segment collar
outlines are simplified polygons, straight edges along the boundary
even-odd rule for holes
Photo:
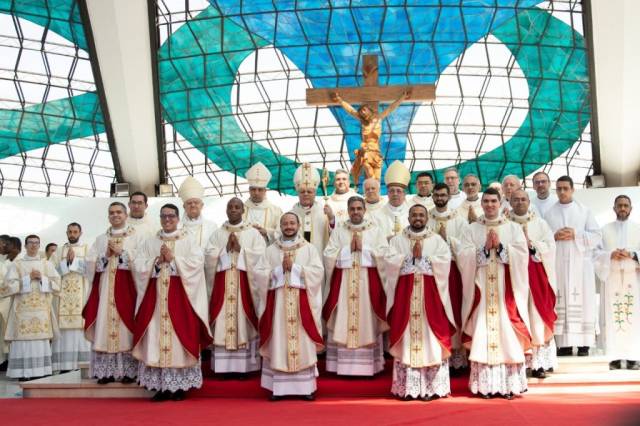
[[[349,220],[343,222],[343,226],[349,230],[349,231],[356,232],[361,232],[371,228],[374,225],[369,221],[363,218],[363,221],[359,224],[354,224]]]
[[[414,232],[411,228],[410,225],[403,230],[403,235],[409,239],[412,240],[422,240],[430,237],[434,234],[433,233],[429,227],[425,226],[425,227],[422,231],[418,232]]]
[[[457,211],[448,209],[444,212],[438,212],[435,207],[429,211],[429,216],[438,221],[447,221],[452,219],[457,216]]]
[[[135,233],[135,228],[134,228],[130,226],[126,226],[120,229],[114,229],[110,226],[107,231],[107,236],[112,237],[127,237]]]
[[[184,237],[185,235],[184,230],[180,229],[176,229],[175,231],[168,233],[167,233],[161,229],[161,230],[158,231],[157,235],[161,241],[175,241],[180,239]]]
[[[190,226],[199,225],[203,223],[203,219],[201,214],[197,219],[193,219],[189,218],[185,213],[185,215],[182,221],[183,223],[183,225]]]
[[[274,242],[281,250],[286,251],[293,251],[298,249],[308,243],[299,234],[292,240],[283,240],[281,237]]]
[[[535,213],[530,210],[524,215],[520,216],[521,215],[517,215],[512,211],[510,211],[509,216],[510,220],[519,224],[523,224],[531,221],[535,217]]]
[[[498,226],[507,223],[507,219],[504,216],[500,215],[495,219],[489,220],[491,219],[487,219],[483,214],[480,218],[478,218],[477,222],[486,226]]]
[[[230,224],[228,221],[225,221],[224,225],[223,223],[223,228],[229,232],[241,232],[249,228],[251,225],[246,223],[243,221],[235,225]]]

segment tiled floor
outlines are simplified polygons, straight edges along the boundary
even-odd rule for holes
[[[14,379],[7,378],[5,372],[0,372],[0,398],[22,398],[22,391],[18,381]]]

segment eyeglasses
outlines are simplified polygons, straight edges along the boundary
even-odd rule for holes
[[[169,220],[176,219],[178,216],[175,214],[161,214],[160,217],[161,220]]]
[[[535,185],[539,185],[544,184],[550,182],[547,180],[534,180],[533,183]]]

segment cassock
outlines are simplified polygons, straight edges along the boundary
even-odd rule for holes
[[[268,241],[273,242],[275,237],[274,235],[279,226],[279,221],[283,211],[277,206],[273,204],[266,199],[260,203],[255,203],[249,199],[244,202],[244,208],[243,221],[250,224],[259,226],[265,229],[267,232]]]
[[[89,251],[87,258],[87,272],[91,288],[88,299],[83,310],[85,336],[92,344],[90,371],[91,376],[99,379],[113,377],[116,381],[125,377],[136,378],[138,371],[138,362],[131,355],[137,292],[134,280],[130,269],[141,238],[131,226],[116,230],[110,227],[106,233],[98,236]],[[107,248],[110,241],[122,248],[122,254],[106,257]]]
[[[408,214],[411,206],[406,202],[397,207],[392,206],[388,201],[383,207],[371,215],[371,221],[378,227],[378,232],[385,236],[387,238],[400,234],[404,228],[408,227]]]
[[[549,193],[548,197],[544,199],[539,199],[535,192],[530,195],[531,204],[539,215],[540,217],[544,217],[549,209],[558,201],[557,195],[553,193]]]
[[[414,195],[409,201],[410,206],[412,206],[416,204],[420,204],[427,208],[427,210],[429,210],[435,207],[435,205],[432,196],[427,196],[423,197],[418,194]]]
[[[468,222],[466,218],[458,214],[458,210],[452,210],[448,209],[444,212],[439,212],[434,208],[429,211],[427,227],[431,229],[434,233],[439,234],[441,226],[445,228],[447,238],[446,242],[452,253],[450,266],[449,281],[449,293],[452,310],[456,328],[456,333],[452,339],[452,353],[449,360],[451,367],[457,369],[467,367],[467,358],[466,351],[462,346],[461,340],[462,326],[461,314],[462,306],[462,281],[458,267],[456,263],[455,254],[459,248],[461,240],[468,227]]]
[[[357,196],[359,195],[350,188],[348,191],[342,194],[338,194],[334,192],[326,201],[331,208],[335,216],[335,220],[336,224],[341,223],[349,219],[347,202],[349,198],[353,196]]]
[[[449,248],[444,240],[427,228],[420,232],[413,232],[410,228],[406,228],[403,233],[390,239],[390,248],[385,258],[387,306],[389,327],[390,352],[394,358],[393,382],[391,390],[392,394],[402,397],[422,398],[435,395],[443,397],[450,393],[449,363],[448,359],[452,351],[451,340],[456,331],[453,314],[449,299],[449,276],[451,256]],[[422,256],[418,259],[413,258],[413,248],[418,240],[422,245]]]
[[[356,225],[348,221],[337,225],[324,252],[324,262],[327,279],[329,280],[329,292],[323,308],[323,318],[326,322],[328,331],[326,363],[327,371],[343,375],[372,376],[385,368],[381,334],[388,329],[386,322],[386,297],[381,279],[384,275],[383,264],[383,257],[388,245],[385,235],[380,233],[373,223],[364,220],[361,224]],[[362,241],[362,252],[352,252],[350,246],[354,235],[358,235]]]
[[[266,249],[266,253],[260,260],[256,268],[256,279],[257,311],[260,318],[260,353],[264,359],[262,369],[261,386],[269,390],[276,396],[287,395],[312,395],[316,390],[316,378],[318,374],[316,353],[323,348],[321,321],[322,295],[324,272],[321,258],[316,249],[301,237],[297,237],[290,241],[279,239]],[[293,264],[290,272],[285,272],[282,267],[284,256],[291,256]]]
[[[134,218],[130,216],[127,219],[127,225],[135,229],[136,233],[139,237],[144,238],[149,237],[155,235],[160,228],[160,226],[156,220],[152,219],[147,213],[141,218]]]
[[[556,309],[558,317],[555,326],[556,343],[557,347],[588,346],[595,346],[597,312],[596,304],[595,273],[593,263],[594,251],[601,242],[601,233],[598,225],[589,209],[578,202],[574,201],[566,204],[556,203],[547,212],[544,218],[554,233],[565,226],[575,229],[575,240],[569,241],[556,241],[556,265],[557,295]]]
[[[15,378],[23,378],[38,377],[52,374],[52,363],[51,340],[59,335],[58,325],[53,307],[53,297],[60,292],[60,277],[52,263],[38,256],[32,257],[26,255],[9,264],[0,291],[0,298],[11,298],[11,303],[5,335],[5,340],[10,344],[6,377]],[[37,280],[31,280],[30,273],[35,270],[40,271],[42,279]]]
[[[610,361],[621,360],[629,360],[636,361],[640,360],[640,278],[638,260],[640,253],[640,225],[626,220],[613,222],[602,227],[603,241],[602,247],[597,256],[596,269],[598,276],[602,283],[601,289],[601,308],[604,333],[604,342],[605,354]],[[611,252],[617,249],[623,249],[635,255],[635,259],[611,260]]]
[[[80,368],[80,363],[89,363],[91,351],[90,342],[85,338],[83,325],[82,310],[89,293],[89,283],[86,277],[86,259],[89,249],[88,245],[78,242],[73,244],[66,243],[56,251],[52,259],[61,277],[59,298],[53,299],[61,335],[52,342],[53,371],[72,370]],[[74,255],[73,262],[69,263],[67,259],[69,249],[73,249]]]
[[[265,241],[261,234],[249,224],[242,222],[236,225],[226,223],[213,233],[205,251],[205,264],[208,276],[213,276],[213,288],[209,308],[209,320],[212,326],[214,350],[212,354],[212,368],[217,373],[245,373],[260,370],[260,360],[258,350],[258,319],[254,303],[255,288],[253,283],[255,267],[260,257],[264,254],[266,247]],[[241,248],[240,253],[228,253],[226,247],[231,232],[237,236]]]
[[[300,219],[300,226],[299,233],[303,238],[314,246],[321,256],[329,239],[330,228],[328,219],[324,212],[324,205],[315,201],[311,207],[304,207],[297,203],[292,207],[291,211],[297,214]]]
[[[470,224],[457,255],[457,262],[463,281],[463,344],[470,350],[469,357],[471,368],[469,383],[471,392],[475,394],[490,395],[497,394],[504,395],[524,393],[527,389],[527,383],[524,353],[532,347],[528,323],[528,266],[529,252],[524,234],[520,226],[502,217],[490,221],[482,216],[475,222]],[[492,249],[487,253],[484,248],[487,234],[491,228],[498,234],[501,245],[498,250]]]
[[[186,232],[180,229],[168,234],[162,230],[154,237],[146,239],[139,249],[134,264],[134,272],[138,293],[135,329],[132,354],[140,363],[138,378],[140,385],[150,390],[175,392],[192,388],[200,388],[202,384],[202,372],[200,364],[200,351],[213,341],[208,323],[208,311],[203,252]],[[170,263],[156,263],[163,243],[172,251],[174,258]]]
[[[554,331],[554,326],[557,316],[555,312],[556,294],[555,262],[556,256],[554,235],[549,226],[545,221],[532,211],[523,216],[518,216],[512,211],[509,219],[520,225],[530,241],[533,248],[529,248],[529,255],[528,271],[530,292],[528,305],[530,329],[533,347],[532,356],[527,358],[527,366],[533,370],[541,369],[546,370],[557,367],[556,347],[553,339]]]
[[[449,209],[454,210],[456,210],[463,202],[466,198],[466,193],[460,191],[456,194],[450,194],[450,199],[449,197],[448,205]]]
[[[460,216],[468,221],[469,210],[473,209],[477,218],[483,215],[483,210],[481,204],[481,195],[480,193],[476,201],[471,201],[465,198],[465,199],[456,210]]]

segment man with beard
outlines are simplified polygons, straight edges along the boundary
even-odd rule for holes
[[[460,249],[460,241],[468,230],[467,220],[458,214],[458,210],[452,210],[448,209],[449,195],[449,187],[443,183],[438,183],[435,187],[432,195],[435,207],[429,211],[429,217],[427,225],[433,232],[439,235],[448,245],[452,254],[451,269],[449,275],[449,292],[453,314],[457,331],[452,340],[452,354],[450,360],[450,365],[452,369],[452,374],[457,373],[467,366],[466,350],[462,347],[461,336],[462,321],[461,317],[462,301],[462,280],[456,262],[455,253]]]
[[[425,206],[428,210],[434,207],[434,203],[432,197],[431,197],[434,184],[433,183],[433,176],[428,172],[422,172],[417,175],[415,183],[417,194],[409,200],[410,205],[421,204]]]
[[[202,387],[202,372],[200,362],[201,349],[211,343],[212,339],[208,323],[207,297],[203,265],[204,260],[202,250],[183,229],[178,229],[179,211],[174,204],[165,204],[160,210],[161,230],[157,235],[146,239],[140,246],[134,264],[134,271],[139,295],[132,354],[140,363],[138,378],[139,384],[147,389],[156,391],[152,401],[182,400],[189,389]]]
[[[243,218],[244,221],[254,226],[261,234],[268,244],[274,241],[274,234],[278,227],[278,223],[279,219],[282,214],[282,210],[277,206],[273,204],[266,198],[267,186],[272,176],[268,169],[259,161],[248,170],[245,176],[249,184],[249,188],[250,198],[245,201],[245,212]]]
[[[529,259],[528,272],[530,293],[529,302],[529,318],[533,349],[531,358],[527,357],[527,362],[534,378],[546,378],[546,371],[552,370],[557,366],[556,349],[553,337],[555,321],[557,317],[555,310],[556,295],[555,282],[555,244],[553,233],[546,222],[530,209],[529,195],[521,189],[513,192],[511,196],[511,205],[512,209],[509,218],[521,226],[527,240],[530,255]]]
[[[333,186],[334,184],[334,191],[326,202],[335,217],[336,223],[342,223],[348,219],[347,205],[347,201],[351,196],[358,195],[349,186],[349,173],[345,170],[340,169],[335,172]]]
[[[266,252],[256,267],[256,284],[258,299],[257,311],[260,317],[260,353],[264,359],[262,369],[261,386],[272,392],[271,399],[277,400],[287,395],[300,395],[306,400],[313,400],[316,389],[317,363],[316,353],[323,348],[321,321],[322,291],[324,276],[322,261],[316,249],[298,234],[300,223],[297,215],[290,212],[284,214],[280,220],[280,238],[267,248]]]
[[[138,237],[147,237],[155,235],[160,227],[158,223],[145,212],[148,207],[148,197],[144,192],[136,191],[130,195],[129,206],[129,215],[127,219],[127,224],[135,230]]]
[[[73,222],[68,225],[66,233],[68,240],[53,256],[53,262],[61,276],[61,290],[56,303],[57,307],[56,312],[60,330],[60,336],[52,341],[52,349],[53,371],[64,372],[80,368],[79,364],[89,362],[91,353],[90,344],[84,336],[82,309],[89,292],[89,284],[86,278],[86,258],[89,247],[81,242],[82,229],[80,224]]]
[[[108,208],[108,218],[111,225],[105,233],[98,236],[90,249],[86,259],[88,280],[91,284],[90,294],[83,310],[85,336],[92,344],[90,375],[97,378],[97,384],[106,384],[120,379],[123,383],[133,383],[138,373],[138,363],[131,355],[134,327],[134,318],[137,296],[135,283],[130,270],[141,239],[133,227],[127,224],[127,211],[125,205],[119,202],[112,202]]]
[[[562,176],[556,182],[556,192],[560,201],[548,209],[544,217],[554,233],[556,244],[556,275],[558,292],[556,307],[558,318],[555,324],[555,335],[558,356],[572,356],[574,346],[578,347],[578,356],[588,356],[590,347],[595,345],[596,325],[596,299],[595,276],[593,261],[594,250],[601,244],[601,231],[591,211],[586,207],[573,199],[573,180],[568,176]]]
[[[480,194],[481,184],[479,178],[473,174],[467,174],[463,180],[463,190],[466,196],[466,198],[458,208],[458,212],[462,217],[467,219],[468,223],[474,222],[478,217],[482,215],[482,211]]]
[[[449,358],[451,351],[451,339],[455,332],[454,320],[449,301],[448,286],[451,255],[447,244],[426,226],[428,213],[424,205],[416,204],[409,209],[409,226],[399,235],[392,238],[385,261],[388,322],[390,326],[389,339],[390,352],[394,358],[393,382],[391,392],[402,400],[419,399],[428,401],[450,394]]]
[[[527,390],[527,383],[524,353],[532,347],[528,324],[528,267],[529,253],[525,236],[520,226],[501,216],[500,197],[496,190],[489,188],[482,195],[483,216],[469,226],[469,230],[464,236],[457,257],[457,263],[463,279],[463,342],[469,350],[470,373],[469,386],[472,393],[488,398],[496,395],[511,399]]]
[[[444,171],[444,177],[446,185],[449,187],[449,207],[452,211],[456,209],[461,205],[465,198],[465,193],[460,191],[460,180],[458,170],[454,167],[450,167]]]
[[[540,216],[543,217],[550,208],[558,201],[558,197],[554,194],[550,192],[550,179],[547,173],[541,171],[534,174],[532,179],[533,187],[536,193],[536,195],[531,201],[532,206],[535,207]]]
[[[384,369],[384,365],[382,333],[387,330],[385,307],[386,301],[381,277],[384,277],[382,257],[388,246],[386,238],[375,228],[374,224],[364,219],[365,211],[365,202],[360,196],[354,196],[348,200],[349,220],[335,227],[324,253],[324,259],[326,274],[330,281],[330,289],[323,308],[323,318],[326,322],[328,331],[326,369],[339,375],[372,376]]]
[[[632,207],[630,198],[625,195],[618,195],[614,202],[614,210],[616,214],[616,221],[603,226],[603,243],[597,257],[596,270],[602,283],[601,297],[604,315],[603,321],[605,354],[610,361],[609,365],[612,370],[622,368],[622,360],[626,360],[626,369],[640,370],[640,290],[640,277],[638,265],[638,258],[640,251],[640,225],[628,220]]]
[[[260,257],[264,255],[266,247],[265,241],[260,232],[251,225],[243,221],[244,206],[240,198],[234,197],[227,204],[226,212],[228,220],[212,234],[205,251],[205,261],[206,275],[213,277],[213,286],[209,309],[215,347],[212,356],[212,367],[215,373],[243,374],[260,370],[260,361],[258,351],[258,319],[252,297],[255,290],[254,277],[255,267]]]
[[[381,232],[388,240],[392,237],[401,233],[404,228],[408,225],[408,214],[409,204],[406,200],[406,193],[407,187],[410,181],[410,175],[409,171],[400,161],[396,160],[387,169],[385,176],[385,182],[387,187],[388,201],[384,206],[372,215],[372,220],[379,228],[378,232]]]

